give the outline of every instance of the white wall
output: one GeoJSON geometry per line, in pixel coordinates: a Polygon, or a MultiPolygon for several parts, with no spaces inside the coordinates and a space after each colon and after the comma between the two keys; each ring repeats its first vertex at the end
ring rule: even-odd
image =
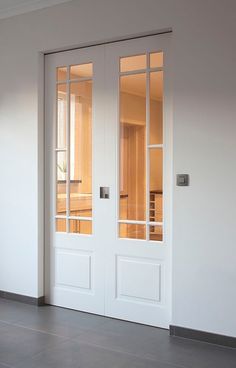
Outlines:
{"type": "Polygon", "coordinates": [[[236,294],[235,290],[236,270],[236,191],[236,146],[235,142],[236,134],[236,79],[235,66],[236,2],[231,0],[79,0],[0,21],[0,165],[1,169],[0,192],[0,290],[35,296],[42,295],[42,281],[37,279],[41,271],[40,228],[40,217],[41,199],[38,195],[38,187],[40,183],[38,155],[42,147],[41,128],[38,124],[38,89],[39,51],[49,50],[98,41],[115,37],[173,27],[173,38],[174,148],[174,172],[190,174],[191,185],[187,188],[174,187],[173,279],[173,324],[229,335],[236,336],[236,294]]]}

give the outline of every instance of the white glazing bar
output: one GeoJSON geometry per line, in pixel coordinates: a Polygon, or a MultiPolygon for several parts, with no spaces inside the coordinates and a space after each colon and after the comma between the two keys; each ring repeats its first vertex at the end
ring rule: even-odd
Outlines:
{"type": "Polygon", "coordinates": [[[142,221],[130,220],[118,220],[118,223],[125,224],[129,224],[142,225],[146,225],[146,221],[142,221]]]}
{"type": "MultiPolygon", "coordinates": [[[[53,179],[54,186],[54,203],[53,207],[54,211],[54,217],[57,218],[57,195],[58,197],[57,190],[57,154],[54,150],[54,156],[53,163],[54,169],[53,167],[54,176],[53,174],[54,180],[53,179]]],[[[54,220],[54,224],[55,226],[55,222],[54,220]]]]}
{"type": "MultiPolygon", "coordinates": [[[[57,215],[57,206],[58,196],[57,192],[58,188],[57,181],[57,146],[58,124],[58,90],[57,83],[55,87],[56,92],[55,97],[56,97],[55,106],[56,111],[55,114],[55,119],[53,123],[55,124],[54,129],[53,128],[54,132],[54,156],[53,166],[54,178],[54,198],[55,202],[53,208],[54,206],[54,215],[57,215]]],[[[55,231],[56,229],[56,221],[54,221],[55,231]]],[[[56,77],[56,73],[55,71],[55,75],[56,77]]]]}
{"type": "Polygon", "coordinates": [[[156,72],[163,71],[163,67],[154,67],[152,68],[148,68],[148,71],[151,72],[156,72]]]}
{"type": "Polygon", "coordinates": [[[149,221],[148,224],[150,226],[163,226],[163,222],[156,222],[152,221],[154,222],[149,221]]]}
{"type": "Polygon", "coordinates": [[[69,228],[70,224],[69,225],[70,205],[70,85],[68,81],[69,79],[69,66],[67,69],[67,87],[66,85],[67,93],[67,110],[66,129],[66,141],[67,149],[66,153],[67,161],[66,159],[67,164],[67,168],[66,187],[66,195],[67,193],[66,200],[66,210],[67,218],[66,225],[67,233],[69,232],[69,228]]]}
{"type": "Polygon", "coordinates": [[[147,69],[142,69],[138,70],[128,71],[124,72],[120,72],[120,76],[126,76],[131,75],[142,74],[146,73],[147,69]]]}
{"type": "Polygon", "coordinates": [[[64,215],[56,215],[55,218],[58,219],[65,219],[68,218],[64,215]]]}
{"type": "MultiPolygon", "coordinates": [[[[148,72],[148,73],[150,72],[154,72],[163,71],[163,67],[159,67],[149,68],[149,67],[145,69],[134,70],[122,72],[120,72],[120,76],[133,75],[138,74],[142,74],[148,72]]],[[[147,55],[147,56],[150,60],[149,55],[147,55]]]]}
{"type": "MultiPolygon", "coordinates": [[[[165,79],[164,64],[164,60],[163,62],[163,81],[162,100],[162,123],[163,137],[162,146],[163,144],[162,151],[162,209],[161,207],[162,213],[162,242],[164,242],[165,238],[165,182],[166,178],[165,171],[165,151],[166,153],[165,146],[165,118],[164,120],[165,112],[164,114],[165,108],[164,106],[165,102],[165,79]]],[[[165,56],[164,52],[163,55],[163,61],[165,57],[165,56]]]]}
{"type": "MultiPolygon", "coordinates": [[[[150,203],[149,205],[150,199],[150,169],[149,165],[150,167],[149,161],[150,163],[149,154],[149,150],[148,148],[150,140],[150,74],[148,70],[146,73],[146,224],[148,220],[149,222],[150,214],[150,203]]],[[[149,228],[150,227],[146,226],[146,240],[148,241],[150,237],[149,234],[149,228]]],[[[149,69],[150,63],[150,56],[148,52],[147,55],[147,65],[149,69]]]]}
{"type": "Polygon", "coordinates": [[[69,79],[69,76],[67,80],[61,81],[61,80],[56,82],[57,85],[65,84],[67,83],[71,83],[85,81],[89,81],[93,79],[92,77],[84,77],[72,79],[69,79]]]}
{"type": "Polygon", "coordinates": [[[92,77],[80,77],[82,78],[70,79],[67,81],[70,83],[83,82],[86,81],[84,82],[88,81],[91,81],[92,79],[92,77]]]}
{"type": "Polygon", "coordinates": [[[69,219],[72,220],[77,220],[88,221],[92,221],[92,217],[88,217],[76,216],[69,216],[69,219]]]}
{"type": "Polygon", "coordinates": [[[56,148],[55,151],[58,152],[65,152],[68,150],[65,148],[56,148]]]}
{"type": "MultiPolygon", "coordinates": [[[[120,209],[120,200],[121,184],[120,180],[121,174],[120,170],[121,160],[120,154],[121,154],[121,105],[121,97],[120,99],[121,91],[121,79],[119,75],[119,81],[118,100],[118,112],[117,131],[117,151],[116,149],[117,157],[117,184],[117,193],[116,197],[117,209],[116,214],[118,221],[116,221],[116,238],[120,237],[119,233],[119,229],[120,209]]],[[[119,64],[120,66],[120,61],[119,64]]]]}
{"type": "Polygon", "coordinates": [[[163,144],[151,144],[153,145],[148,145],[149,150],[150,149],[155,148],[163,148],[163,144]]]}

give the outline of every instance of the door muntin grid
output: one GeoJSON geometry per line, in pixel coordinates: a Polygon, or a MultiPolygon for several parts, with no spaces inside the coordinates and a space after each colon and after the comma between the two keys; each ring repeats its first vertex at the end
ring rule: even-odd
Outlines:
{"type": "Polygon", "coordinates": [[[163,52],[159,51],[138,55],[131,55],[120,58],[119,99],[119,162],[118,237],[123,238],[163,242],[163,127],[163,52]]]}
{"type": "Polygon", "coordinates": [[[56,105],[56,142],[55,146],[56,164],[56,213],[55,218],[56,228],[56,232],[64,232],[76,234],[91,235],[93,231],[92,212],[93,195],[92,186],[92,122],[93,108],[92,104],[93,84],[93,64],[89,62],[83,64],[57,67],[56,71],[57,77],[56,86],[57,90],[56,105]]]}

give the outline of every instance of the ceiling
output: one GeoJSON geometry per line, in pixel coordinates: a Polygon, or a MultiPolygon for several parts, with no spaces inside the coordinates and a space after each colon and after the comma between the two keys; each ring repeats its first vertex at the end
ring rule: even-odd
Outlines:
{"type": "Polygon", "coordinates": [[[2,19],[10,17],[16,15],[21,14],[48,7],[66,2],[67,2],[72,0],[0,0],[0,19],[2,19]]]}

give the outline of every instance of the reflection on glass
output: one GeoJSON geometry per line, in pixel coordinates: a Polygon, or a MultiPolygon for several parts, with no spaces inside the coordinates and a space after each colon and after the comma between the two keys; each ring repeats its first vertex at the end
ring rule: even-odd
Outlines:
{"type": "Polygon", "coordinates": [[[57,70],[57,81],[65,81],[67,78],[67,67],[58,67],[57,70]]]}
{"type": "Polygon", "coordinates": [[[70,232],[73,233],[86,234],[91,235],[92,233],[92,221],[74,220],[70,220],[70,232]]]}
{"type": "Polygon", "coordinates": [[[146,138],[146,74],[136,74],[138,75],[121,76],[120,81],[120,219],[139,220],[145,220],[146,216],[145,212],[146,210],[145,200],[146,192],[146,174],[145,176],[146,146],[145,140],[146,138]]]}
{"type": "Polygon", "coordinates": [[[71,83],[70,88],[70,215],[75,216],[92,217],[92,81],[84,81],[80,82],[71,83]]]}
{"type": "Polygon", "coordinates": [[[66,88],[66,84],[61,84],[57,85],[57,148],[65,148],[66,146],[66,129],[67,109],[67,99],[66,88]]]}
{"type": "Polygon", "coordinates": [[[60,215],[66,215],[66,178],[67,172],[66,153],[64,152],[57,152],[57,170],[56,168],[57,176],[57,201],[56,205],[57,209],[57,214],[60,215]]]}
{"type": "Polygon", "coordinates": [[[154,225],[156,226],[151,225],[150,227],[149,225],[149,239],[153,241],[162,241],[163,239],[163,231],[162,226],[154,225]]]}
{"type": "Polygon", "coordinates": [[[123,72],[133,71],[137,70],[141,70],[146,68],[146,55],[144,54],[145,55],[130,56],[121,58],[120,61],[120,71],[123,72]]]}
{"type": "Polygon", "coordinates": [[[152,68],[159,67],[163,67],[163,52],[159,52],[155,53],[151,53],[150,56],[150,67],[152,68]]]}
{"type": "Polygon", "coordinates": [[[66,219],[56,219],[56,232],[66,232],[66,219]]]}
{"type": "Polygon", "coordinates": [[[121,223],[123,224],[119,224],[119,237],[122,238],[143,239],[142,240],[146,238],[146,226],[144,225],[129,224],[125,224],[121,223]]]}
{"type": "Polygon", "coordinates": [[[150,75],[150,144],[163,144],[163,72],[151,72],[150,75]]]}
{"type": "Polygon", "coordinates": [[[70,79],[87,78],[91,78],[93,73],[93,64],[91,63],[86,63],[88,64],[75,65],[70,67],[70,79]]]}

